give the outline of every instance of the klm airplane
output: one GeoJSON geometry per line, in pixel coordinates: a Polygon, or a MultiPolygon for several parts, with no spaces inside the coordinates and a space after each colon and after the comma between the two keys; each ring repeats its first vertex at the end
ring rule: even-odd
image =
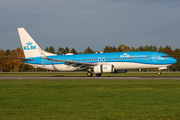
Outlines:
{"type": "Polygon", "coordinates": [[[93,76],[93,71],[96,75],[97,76],[101,76],[103,72],[104,73],[118,73],[124,71],[124,72],[128,69],[135,69],[154,68],[158,68],[159,70],[158,74],[161,74],[160,70],[167,69],[167,66],[169,66],[177,62],[177,60],[171,57],[166,54],[158,52],[126,52],[104,53],[82,54],[76,54],[74,55],[71,53],[64,55],[58,55],[46,52],[42,50],[26,31],[24,28],[18,28],[18,30],[23,49],[25,56],[25,58],[16,58],[23,60],[25,64],[31,65],[37,68],[42,68],[50,70],[65,71],[69,71],[86,70],[87,72],[87,76],[89,77],[93,76]]]}

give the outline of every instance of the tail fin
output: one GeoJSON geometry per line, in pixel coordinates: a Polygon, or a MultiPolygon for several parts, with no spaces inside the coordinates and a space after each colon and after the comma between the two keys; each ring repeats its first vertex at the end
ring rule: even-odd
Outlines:
{"type": "Polygon", "coordinates": [[[43,54],[47,56],[52,56],[56,54],[49,53],[42,50],[38,45],[27,32],[24,28],[18,28],[18,31],[20,38],[22,46],[25,56],[25,58],[37,57],[41,57],[42,51],[43,53],[43,54]]]}

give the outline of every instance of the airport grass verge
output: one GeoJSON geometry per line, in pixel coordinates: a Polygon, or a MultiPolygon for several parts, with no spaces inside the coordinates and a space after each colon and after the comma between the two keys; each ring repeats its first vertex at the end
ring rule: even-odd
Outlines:
{"type": "Polygon", "coordinates": [[[122,80],[120,81],[116,80],[110,81],[112,80],[93,80],[89,81],[85,80],[42,80],[0,80],[0,116],[1,120],[49,120],[47,119],[56,120],[58,119],[63,120],[142,120],[146,119],[151,120],[180,120],[180,81],[172,80],[167,81],[165,80],[155,80],[157,81],[149,80],[122,80]]]}

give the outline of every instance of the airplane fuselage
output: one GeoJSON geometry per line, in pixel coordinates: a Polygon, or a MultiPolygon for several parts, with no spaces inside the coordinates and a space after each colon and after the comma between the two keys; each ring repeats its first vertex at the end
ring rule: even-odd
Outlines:
{"type": "Polygon", "coordinates": [[[80,70],[74,66],[70,66],[65,64],[65,62],[59,62],[54,59],[67,60],[79,62],[93,63],[100,64],[112,64],[116,70],[123,69],[134,69],[153,68],[160,68],[168,66],[172,64],[176,61],[174,58],[170,57],[166,54],[158,52],[116,52],[114,53],[103,53],[85,54],[65,55],[49,56],[47,57],[55,60],[52,60],[44,59],[41,57],[35,57],[33,61],[24,61],[25,63],[33,66],[51,70],[65,71],[69,71],[80,70]]]}

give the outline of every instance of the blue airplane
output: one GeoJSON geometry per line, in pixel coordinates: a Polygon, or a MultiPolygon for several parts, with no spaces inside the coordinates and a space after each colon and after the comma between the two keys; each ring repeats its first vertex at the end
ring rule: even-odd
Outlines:
{"type": "Polygon", "coordinates": [[[69,53],[65,55],[58,55],[50,53],[43,51],[27,32],[24,28],[18,28],[18,30],[22,46],[25,56],[25,58],[16,58],[23,60],[25,64],[31,65],[36,68],[41,68],[50,70],[65,71],[71,71],[84,70],[88,71],[86,76],[90,77],[93,76],[93,71],[96,75],[97,76],[101,76],[103,72],[104,73],[113,73],[126,72],[128,68],[129,69],[135,69],[154,68],[158,68],[159,70],[158,74],[161,74],[160,70],[167,69],[167,66],[169,66],[177,62],[177,60],[164,53],[158,52],[149,52],[151,51],[145,52],[141,51],[137,52],[124,52],[104,53],[82,54],[75,54],[69,53]]]}

